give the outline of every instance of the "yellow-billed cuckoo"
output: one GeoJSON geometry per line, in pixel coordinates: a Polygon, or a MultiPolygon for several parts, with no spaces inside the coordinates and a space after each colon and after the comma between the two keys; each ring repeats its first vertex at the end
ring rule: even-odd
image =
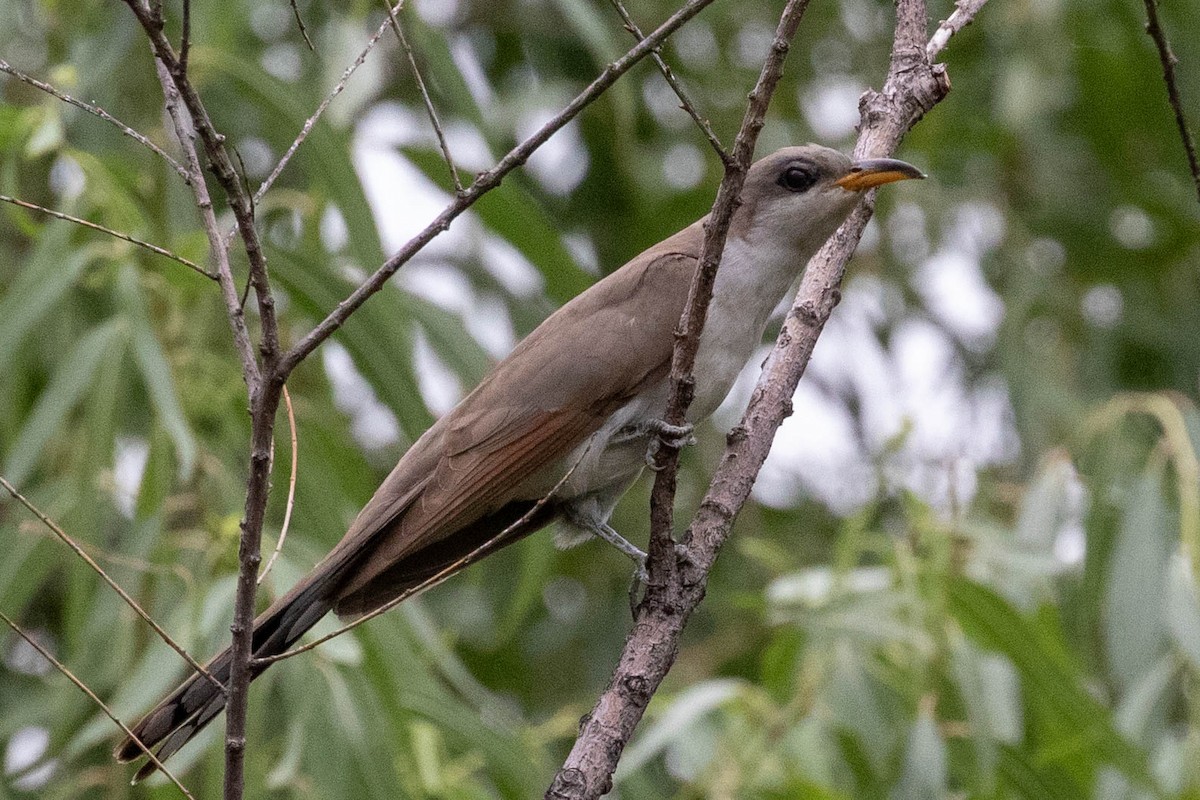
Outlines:
{"type": "MultiPolygon", "coordinates": [[[[599,535],[637,558],[642,555],[607,526],[614,505],[645,467],[648,446],[662,430],[675,328],[684,308],[703,242],[703,218],[644,252],[566,304],[531,333],[453,410],[442,417],[407,451],[337,545],[307,576],[255,620],[252,648],[256,659],[282,653],[331,610],[344,618],[368,613],[461,560],[461,567],[556,520],[572,534],[599,535]],[[488,542],[533,510],[532,514],[497,541],[488,542]]],[[[856,162],[829,148],[808,145],[786,148],[756,162],[749,170],[722,259],[695,363],[695,397],[687,415],[690,424],[705,419],[716,409],[761,341],[769,317],[810,258],[853,209],[864,189],[922,174],[901,160],[875,159],[856,162]]],[[[163,760],[176,752],[223,709],[225,700],[208,679],[195,673],[133,727],[134,734],[163,760]]],[[[211,660],[206,669],[221,682],[229,680],[229,650],[211,660]]],[[[128,738],[115,751],[124,762],[143,754],[128,738]]],[[[687,439],[690,426],[666,432],[687,439]]],[[[154,771],[148,763],[137,778],[154,771]]]]}

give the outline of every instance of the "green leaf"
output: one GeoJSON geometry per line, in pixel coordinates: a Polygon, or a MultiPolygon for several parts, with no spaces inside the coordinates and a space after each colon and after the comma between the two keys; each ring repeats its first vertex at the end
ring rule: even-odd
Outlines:
{"type": "Polygon", "coordinates": [[[118,288],[130,325],[130,335],[134,360],[140,371],[158,420],[172,440],[178,465],[178,477],[182,482],[189,479],[195,464],[197,446],[181,406],[170,367],[147,317],[138,282],[138,274],[132,266],[125,266],[119,271],[118,288]]]}
{"type": "Polygon", "coordinates": [[[120,321],[114,320],[97,327],[81,339],[77,345],[59,364],[49,385],[39,396],[37,403],[18,434],[9,451],[5,467],[6,478],[19,487],[24,482],[43,454],[42,449],[45,444],[62,431],[68,416],[92,386],[92,381],[97,368],[104,359],[113,357],[115,353],[114,343],[123,327],[120,321]]]}

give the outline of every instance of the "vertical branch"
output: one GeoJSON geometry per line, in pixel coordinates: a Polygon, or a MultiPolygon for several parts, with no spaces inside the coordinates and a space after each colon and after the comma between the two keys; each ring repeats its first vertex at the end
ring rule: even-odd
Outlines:
{"type": "Polygon", "coordinates": [[[178,91],[162,63],[156,60],[156,70],[164,95],[165,107],[170,117],[186,163],[186,176],[194,197],[209,244],[210,258],[215,262],[217,278],[224,302],[235,346],[242,363],[243,380],[252,392],[259,384],[259,370],[230,266],[228,254],[223,244],[216,216],[195,145],[195,129],[180,107],[178,91]]]}
{"type": "MultiPolygon", "coordinates": [[[[705,233],[696,273],[691,284],[685,309],[677,328],[671,368],[669,393],[664,421],[673,426],[683,425],[694,394],[693,368],[715,283],[716,275],[734,213],[740,203],[740,194],[771,99],[782,73],[788,50],[808,5],[808,0],[790,0],[781,15],[774,39],[748,103],[711,211],[704,227],[705,233]]],[[[656,474],[651,496],[649,565],[653,584],[657,574],[671,571],[674,565],[673,508],[678,472],[679,449],[662,437],[655,459],[656,474]]]]}
{"type": "MultiPolygon", "coordinates": [[[[160,6],[145,7],[140,0],[125,0],[149,39],[156,58],[175,86],[200,138],[213,173],[224,192],[235,218],[249,262],[250,281],[256,293],[261,326],[260,363],[255,373],[240,341],[244,373],[248,379],[251,419],[250,465],[238,553],[239,565],[234,617],[231,627],[231,660],[226,722],[224,800],[242,800],[244,793],[245,736],[250,672],[251,641],[263,526],[268,495],[274,420],[280,399],[284,378],[278,368],[280,348],[274,305],[263,247],[255,225],[253,201],[244,187],[222,136],[216,130],[201,99],[165,35],[160,6]]],[[[228,309],[235,326],[235,339],[239,334],[232,306],[228,309]]],[[[226,304],[230,301],[227,288],[223,288],[226,304]]]]}
{"type": "Polygon", "coordinates": [[[1197,156],[1196,147],[1185,116],[1175,73],[1175,66],[1178,62],[1159,20],[1157,5],[1157,0],[1144,0],[1148,21],[1146,27],[1147,32],[1155,42],[1163,69],[1163,77],[1167,90],[1169,102],[1173,110],[1179,132],[1186,154],[1193,181],[1196,187],[1198,198],[1200,198],[1200,161],[1197,156]]]}

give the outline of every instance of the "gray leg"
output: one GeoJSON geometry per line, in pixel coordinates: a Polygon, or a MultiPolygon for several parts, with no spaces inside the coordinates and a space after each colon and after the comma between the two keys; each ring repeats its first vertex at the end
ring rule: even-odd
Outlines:
{"type": "Polygon", "coordinates": [[[646,566],[647,554],[624,538],[610,526],[606,524],[602,524],[594,530],[595,535],[612,545],[632,559],[636,565],[635,573],[638,580],[645,582],[648,578],[646,566]]]}
{"type": "Polygon", "coordinates": [[[646,565],[647,554],[624,538],[607,523],[607,513],[602,513],[595,502],[586,502],[580,506],[566,509],[566,521],[573,527],[584,531],[609,543],[634,561],[637,566],[636,573],[638,578],[643,581],[647,578],[646,565]]]}

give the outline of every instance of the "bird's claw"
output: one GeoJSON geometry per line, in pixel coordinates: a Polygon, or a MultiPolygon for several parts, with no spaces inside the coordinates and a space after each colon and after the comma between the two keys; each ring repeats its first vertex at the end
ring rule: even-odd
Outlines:
{"type": "Polygon", "coordinates": [[[694,426],[688,422],[681,425],[673,425],[661,420],[654,420],[646,424],[647,433],[653,434],[648,442],[645,460],[650,469],[657,471],[661,469],[657,462],[657,455],[663,444],[673,449],[678,450],[686,446],[694,445],[697,441],[694,435],[694,426]]]}

